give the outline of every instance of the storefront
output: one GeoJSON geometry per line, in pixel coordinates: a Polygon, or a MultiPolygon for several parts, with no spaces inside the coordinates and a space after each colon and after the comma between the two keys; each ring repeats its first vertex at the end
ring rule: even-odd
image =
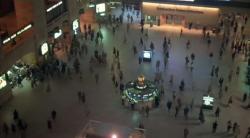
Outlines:
{"type": "Polygon", "coordinates": [[[218,19],[218,17],[220,9],[215,7],[208,7],[194,6],[182,5],[157,3],[143,2],[142,7],[142,11],[146,23],[151,23],[159,25],[167,24],[180,25],[186,26],[191,23],[195,26],[196,25],[216,26],[218,19]]]}
{"type": "Polygon", "coordinates": [[[57,27],[52,30],[54,31],[49,32],[48,44],[43,47],[46,52],[48,48],[48,52],[52,55],[58,59],[63,60],[65,60],[67,53],[70,49],[71,43],[71,36],[70,32],[66,32],[62,29],[59,27],[57,27]]]}
{"type": "Polygon", "coordinates": [[[16,86],[20,86],[22,83],[22,82],[27,76],[28,66],[30,65],[26,65],[22,60],[18,60],[16,64],[11,67],[10,69],[0,76],[0,105],[1,105],[6,102],[6,101],[12,97],[12,88],[16,86]]]}

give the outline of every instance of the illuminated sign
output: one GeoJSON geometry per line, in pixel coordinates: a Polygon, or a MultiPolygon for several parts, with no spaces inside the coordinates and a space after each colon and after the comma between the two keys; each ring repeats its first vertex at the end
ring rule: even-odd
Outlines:
{"type": "Polygon", "coordinates": [[[87,6],[90,8],[96,7],[95,6],[95,4],[91,3],[87,6]]]}
{"type": "Polygon", "coordinates": [[[7,84],[7,83],[3,78],[1,75],[0,80],[0,89],[4,88],[7,84]]]}
{"type": "Polygon", "coordinates": [[[73,26],[74,34],[77,34],[77,30],[79,27],[79,23],[77,19],[73,21],[73,25],[71,26],[73,26]]]}
{"type": "Polygon", "coordinates": [[[47,43],[43,43],[41,46],[41,54],[44,55],[47,53],[48,53],[49,48],[47,43]]]}
{"type": "Polygon", "coordinates": [[[103,13],[100,13],[100,16],[105,16],[107,14],[103,13]]]}
{"type": "Polygon", "coordinates": [[[150,51],[143,51],[143,58],[150,59],[152,58],[152,52],[150,51]]]}
{"type": "Polygon", "coordinates": [[[203,105],[208,106],[213,106],[214,98],[209,96],[203,96],[203,105]]]}
{"type": "Polygon", "coordinates": [[[54,5],[46,10],[46,12],[50,12],[51,11],[57,7],[63,4],[63,3],[64,2],[60,1],[54,5]]]}
{"type": "Polygon", "coordinates": [[[96,7],[96,13],[101,13],[106,11],[106,7],[105,3],[100,3],[102,4],[97,4],[96,7]]]}
{"type": "Polygon", "coordinates": [[[112,134],[112,138],[118,138],[116,134],[112,134]]]}
{"type": "Polygon", "coordinates": [[[9,37],[2,41],[4,42],[1,43],[5,44],[9,42],[11,40],[15,38],[19,35],[26,31],[32,27],[32,24],[30,24],[26,26],[25,27],[14,34],[13,34],[9,37]]]}
{"type": "Polygon", "coordinates": [[[143,6],[147,6],[152,7],[152,6],[157,8],[157,10],[173,12],[177,12],[194,13],[203,14],[205,12],[218,12],[219,10],[219,8],[207,7],[196,6],[182,5],[169,4],[155,3],[147,2],[143,2],[143,6]]]}
{"type": "Polygon", "coordinates": [[[60,29],[59,28],[59,32],[55,32],[54,35],[55,40],[56,39],[60,37],[62,34],[62,30],[60,29]]]}

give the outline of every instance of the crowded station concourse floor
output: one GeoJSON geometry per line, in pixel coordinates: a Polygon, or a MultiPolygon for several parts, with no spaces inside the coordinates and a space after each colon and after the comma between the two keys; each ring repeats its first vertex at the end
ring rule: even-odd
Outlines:
{"type": "MultiPolygon", "coordinates": [[[[230,46],[225,46],[225,51],[221,59],[219,57],[219,51],[223,36],[211,34],[211,45],[208,46],[207,41],[203,37],[201,29],[189,29],[174,25],[164,25],[151,27],[146,23],[144,27],[144,34],[141,33],[139,19],[134,15],[134,21],[127,30],[127,11],[125,11],[124,23],[119,25],[114,35],[110,25],[101,25],[101,31],[103,35],[102,44],[95,46],[95,41],[85,40],[79,33],[77,37],[81,45],[87,45],[88,50],[87,54],[72,56],[71,60],[67,60],[67,65],[73,67],[73,58],[78,57],[80,62],[80,75],[72,71],[71,75],[63,75],[46,78],[44,82],[39,83],[36,87],[32,88],[29,80],[22,81],[23,87],[14,88],[13,97],[10,101],[3,105],[0,110],[0,122],[6,122],[9,126],[13,121],[13,111],[16,109],[19,115],[27,124],[27,129],[24,135],[28,138],[74,138],[79,134],[89,120],[96,120],[115,124],[132,128],[137,128],[140,123],[144,125],[146,137],[151,138],[182,138],[184,135],[184,129],[188,129],[188,137],[193,138],[223,138],[234,136],[233,132],[227,132],[227,125],[229,120],[233,123],[238,122],[240,130],[239,138],[245,137],[248,127],[250,127],[249,111],[243,107],[247,104],[242,102],[242,96],[249,89],[245,82],[245,75],[247,63],[244,59],[244,56],[238,55],[232,62],[230,46]],[[111,66],[114,61],[113,49],[116,48],[119,52],[120,69],[123,73],[123,79],[118,82],[125,83],[135,79],[142,74],[149,80],[154,81],[156,74],[160,74],[161,78],[159,86],[163,87],[165,93],[161,96],[160,105],[156,108],[150,109],[148,115],[139,110],[132,110],[128,107],[122,105],[120,90],[113,85],[111,66]],[[205,123],[201,123],[198,119],[203,95],[207,93],[209,86],[211,89],[210,95],[215,97],[214,110],[204,110],[205,123]],[[107,54],[107,64],[101,64],[97,62],[91,63],[89,61],[95,50],[101,51],[104,50],[107,54]],[[153,42],[154,48],[151,62],[146,62],[138,63],[138,59],[141,55],[143,48],[150,49],[150,42],[153,42]],[[162,46],[163,44],[164,36],[172,41],[169,47],[169,58],[165,67],[164,65],[164,55],[162,46]],[[51,119],[51,110],[57,111],[57,117],[52,123],[52,128],[48,129],[46,120],[51,119]],[[218,94],[220,90],[218,81],[221,76],[224,76],[223,95],[219,98],[218,94]],[[175,107],[178,103],[174,101],[173,96],[180,100],[183,106],[180,110],[178,115],[175,115],[175,107]],[[219,77],[211,77],[211,70],[213,65],[219,66],[219,77]],[[184,116],[183,109],[192,104],[192,110],[189,111],[187,120],[184,116]],[[85,103],[82,103],[78,96],[79,90],[85,93],[85,103]],[[173,105],[169,113],[166,106],[167,101],[172,101],[173,105]],[[233,75],[231,83],[227,80],[228,73],[233,69],[233,75]],[[183,91],[180,91],[179,85],[182,80],[186,83],[183,91]],[[213,114],[218,106],[221,114],[217,117],[213,114]],[[217,121],[216,133],[212,133],[213,123],[217,121]],[[195,56],[192,66],[190,56],[193,52],[195,56]],[[240,71],[237,76],[235,72],[239,65],[240,71]],[[190,62],[186,64],[185,58],[189,56],[190,62]],[[138,52],[134,55],[133,46],[135,46],[138,52]],[[233,102],[228,105],[228,100],[231,96],[233,102]],[[185,46],[188,40],[190,41],[189,49],[185,46]],[[227,92],[224,91],[224,85],[228,86],[227,92]],[[142,37],[144,46],[141,46],[140,41],[142,37]],[[161,62],[156,68],[157,61],[161,62]],[[183,32],[180,37],[181,27],[183,32]],[[145,36],[146,31],[149,37],[145,36]],[[172,79],[172,83],[168,82],[172,79]]],[[[20,137],[20,132],[12,133],[10,129],[6,137],[1,130],[0,137],[15,138],[20,137]]],[[[98,23],[92,25],[98,30],[98,23]]],[[[116,66],[113,72],[117,72],[116,66]]]]}

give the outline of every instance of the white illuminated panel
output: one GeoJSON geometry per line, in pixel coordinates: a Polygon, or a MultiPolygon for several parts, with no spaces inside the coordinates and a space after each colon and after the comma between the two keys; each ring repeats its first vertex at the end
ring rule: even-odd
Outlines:
{"type": "Polygon", "coordinates": [[[206,106],[213,106],[214,98],[209,96],[204,96],[203,99],[203,104],[206,106]]]}
{"type": "Polygon", "coordinates": [[[45,44],[42,44],[41,49],[41,54],[44,55],[47,53],[48,53],[49,48],[47,43],[43,43],[45,44]]]}
{"type": "Polygon", "coordinates": [[[55,32],[54,34],[54,37],[55,39],[59,38],[62,34],[62,30],[60,28],[59,32],[55,32]]]}
{"type": "Polygon", "coordinates": [[[0,77],[0,89],[4,88],[7,84],[7,82],[2,78],[4,77],[0,77]]]}
{"type": "Polygon", "coordinates": [[[105,16],[107,14],[103,13],[100,13],[100,16],[105,16]]]}
{"type": "Polygon", "coordinates": [[[57,7],[63,4],[63,3],[64,2],[60,1],[54,5],[46,10],[46,12],[50,12],[51,11],[57,7]]]}
{"type": "Polygon", "coordinates": [[[74,34],[77,34],[77,30],[79,27],[79,23],[77,19],[73,21],[73,25],[72,25],[74,32],[74,34]]]}
{"type": "Polygon", "coordinates": [[[91,3],[91,5],[90,3],[88,7],[91,8],[95,7],[95,5],[91,3]]]}
{"type": "Polygon", "coordinates": [[[114,134],[113,133],[112,138],[118,138],[116,134],[114,134]]]}
{"type": "Polygon", "coordinates": [[[75,30],[79,28],[79,23],[77,19],[73,21],[73,30],[75,30]]]}
{"type": "Polygon", "coordinates": [[[15,38],[19,35],[26,31],[32,27],[32,24],[30,24],[24,27],[24,28],[20,30],[16,33],[12,35],[4,40],[3,39],[3,44],[5,44],[9,42],[11,40],[15,38]]]}
{"type": "Polygon", "coordinates": [[[96,7],[96,13],[101,13],[106,11],[106,7],[105,3],[100,3],[102,4],[97,4],[96,7]]]}
{"type": "Polygon", "coordinates": [[[143,58],[150,59],[152,58],[152,52],[150,51],[143,51],[143,58]]]}

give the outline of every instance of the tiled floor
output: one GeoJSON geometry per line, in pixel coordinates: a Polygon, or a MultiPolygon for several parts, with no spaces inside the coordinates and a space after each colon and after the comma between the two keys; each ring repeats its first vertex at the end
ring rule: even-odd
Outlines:
{"type": "MultiPolygon", "coordinates": [[[[244,84],[246,63],[241,57],[237,57],[232,64],[231,59],[230,48],[228,47],[222,59],[218,60],[219,49],[221,41],[221,36],[212,36],[212,45],[208,47],[206,41],[202,40],[201,30],[191,30],[184,29],[184,34],[181,38],[179,37],[180,27],[164,25],[150,28],[146,25],[150,36],[145,45],[149,48],[150,41],[154,42],[155,48],[152,62],[148,63],[138,64],[138,55],[134,56],[132,46],[134,42],[138,46],[141,34],[138,23],[134,23],[127,35],[126,31],[126,25],[122,25],[114,36],[110,27],[103,27],[101,30],[104,35],[104,49],[108,54],[108,65],[96,65],[93,71],[100,74],[100,82],[96,85],[94,75],[89,73],[89,59],[95,48],[94,43],[87,41],[89,51],[89,55],[81,57],[81,69],[83,73],[83,79],[79,80],[79,75],[72,75],[71,79],[66,76],[59,78],[54,78],[49,80],[51,87],[51,92],[45,92],[47,83],[41,84],[36,89],[30,89],[30,82],[25,82],[23,89],[18,88],[14,90],[14,97],[5,105],[0,110],[0,122],[4,121],[11,123],[13,110],[16,109],[20,112],[20,116],[28,122],[27,138],[73,138],[79,133],[89,119],[102,121],[130,127],[137,127],[140,121],[144,123],[146,130],[146,134],[148,138],[179,138],[183,137],[183,130],[186,126],[190,130],[189,138],[218,138],[231,137],[226,132],[226,124],[228,120],[236,121],[240,124],[241,132],[240,138],[244,136],[250,124],[249,111],[242,108],[242,104],[240,100],[244,92],[248,91],[248,87],[244,84]],[[121,68],[124,73],[124,82],[136,79],[137,75],[144,74],[147,79],[154,80],[156,60],[160,60],[163,64],[163,58],[162,45],[164,35],[171,39],[172,43],[169,62],[165,70],[162,63],[160,69],[164,79],[165,94],[162,98],[159,108],[151,110],[148,118],[144,117],[140,112],[131,110],[126,108],[121,105],[120,95],[112,85],[110,67],[112,60],[112,56],[113,46],[120,50],[120,56],[121,68]],[[208,86],[211,82],[213,83],[212,93],[216,98],[215,107],[219,106],[221,110],[220,118],[216,119],[213,111],[205,111],[205,115],[206,123],[200,124],[198,120],[199,107],[202,101],[202,95],[206,93],[208,86]],[[225,78],[225,83],[229,85],[229,90],[220,101],[218,98],[218,79],[210,78],[211,65],[220,65],[220,74],[226,78],[230,69],[235,70],[238,65],[242,68],[239,77],[234,74],[233,80],[230,84],[225,78]],[[193,111],[189,114],[190,118],[186,121],[183,116],[183,108],[177,118],[174,117],[174,110],[168,113],[165,106],[167,100],[172,100],[172,91],[177,91],[177,97],[181,98],[184,105],[189,105],[192,98],[196,102],[193,111]],[[55,123],[53,123],[53,131],[48,131],[46,122],[50,115],[52,108],[57,111],[58,117],[55,123]],[[194,52],[196,56],[193,73],[185,67],[185,57],[194,52]],[[85,91],[87,104],[84,105],[78,101],[77,93],[80,89],[85,91]],[[178,86],[182,78],[185,80],[186,88],[184,92],[178,92],[178,86]],[[218,119],[218,132],[214,134],[211,133],[212,129],[212,123],[218,119]],[[230,108],[224,106],[232,94],[233,98],[233,103],[230,108]],[[170,87],[168,83],[171,74],[174,74],[174,86],[170,87]],[[191,41],[191,48],[187,51],[185,45],[188,39],[191,41]],[[211,60],[208,55],[213,50],[214,56],[211,60]],[[124,35],[127,36],[127,43],[123,43],[124,35]],[[86,117],[86,110],[90,110],[90,115],[86,117]]],[[[7,138],[18,138],[17,134],[11,134],[7,138]]],[[[137,46],[140,52],[142,48],[137,46]]]]}

